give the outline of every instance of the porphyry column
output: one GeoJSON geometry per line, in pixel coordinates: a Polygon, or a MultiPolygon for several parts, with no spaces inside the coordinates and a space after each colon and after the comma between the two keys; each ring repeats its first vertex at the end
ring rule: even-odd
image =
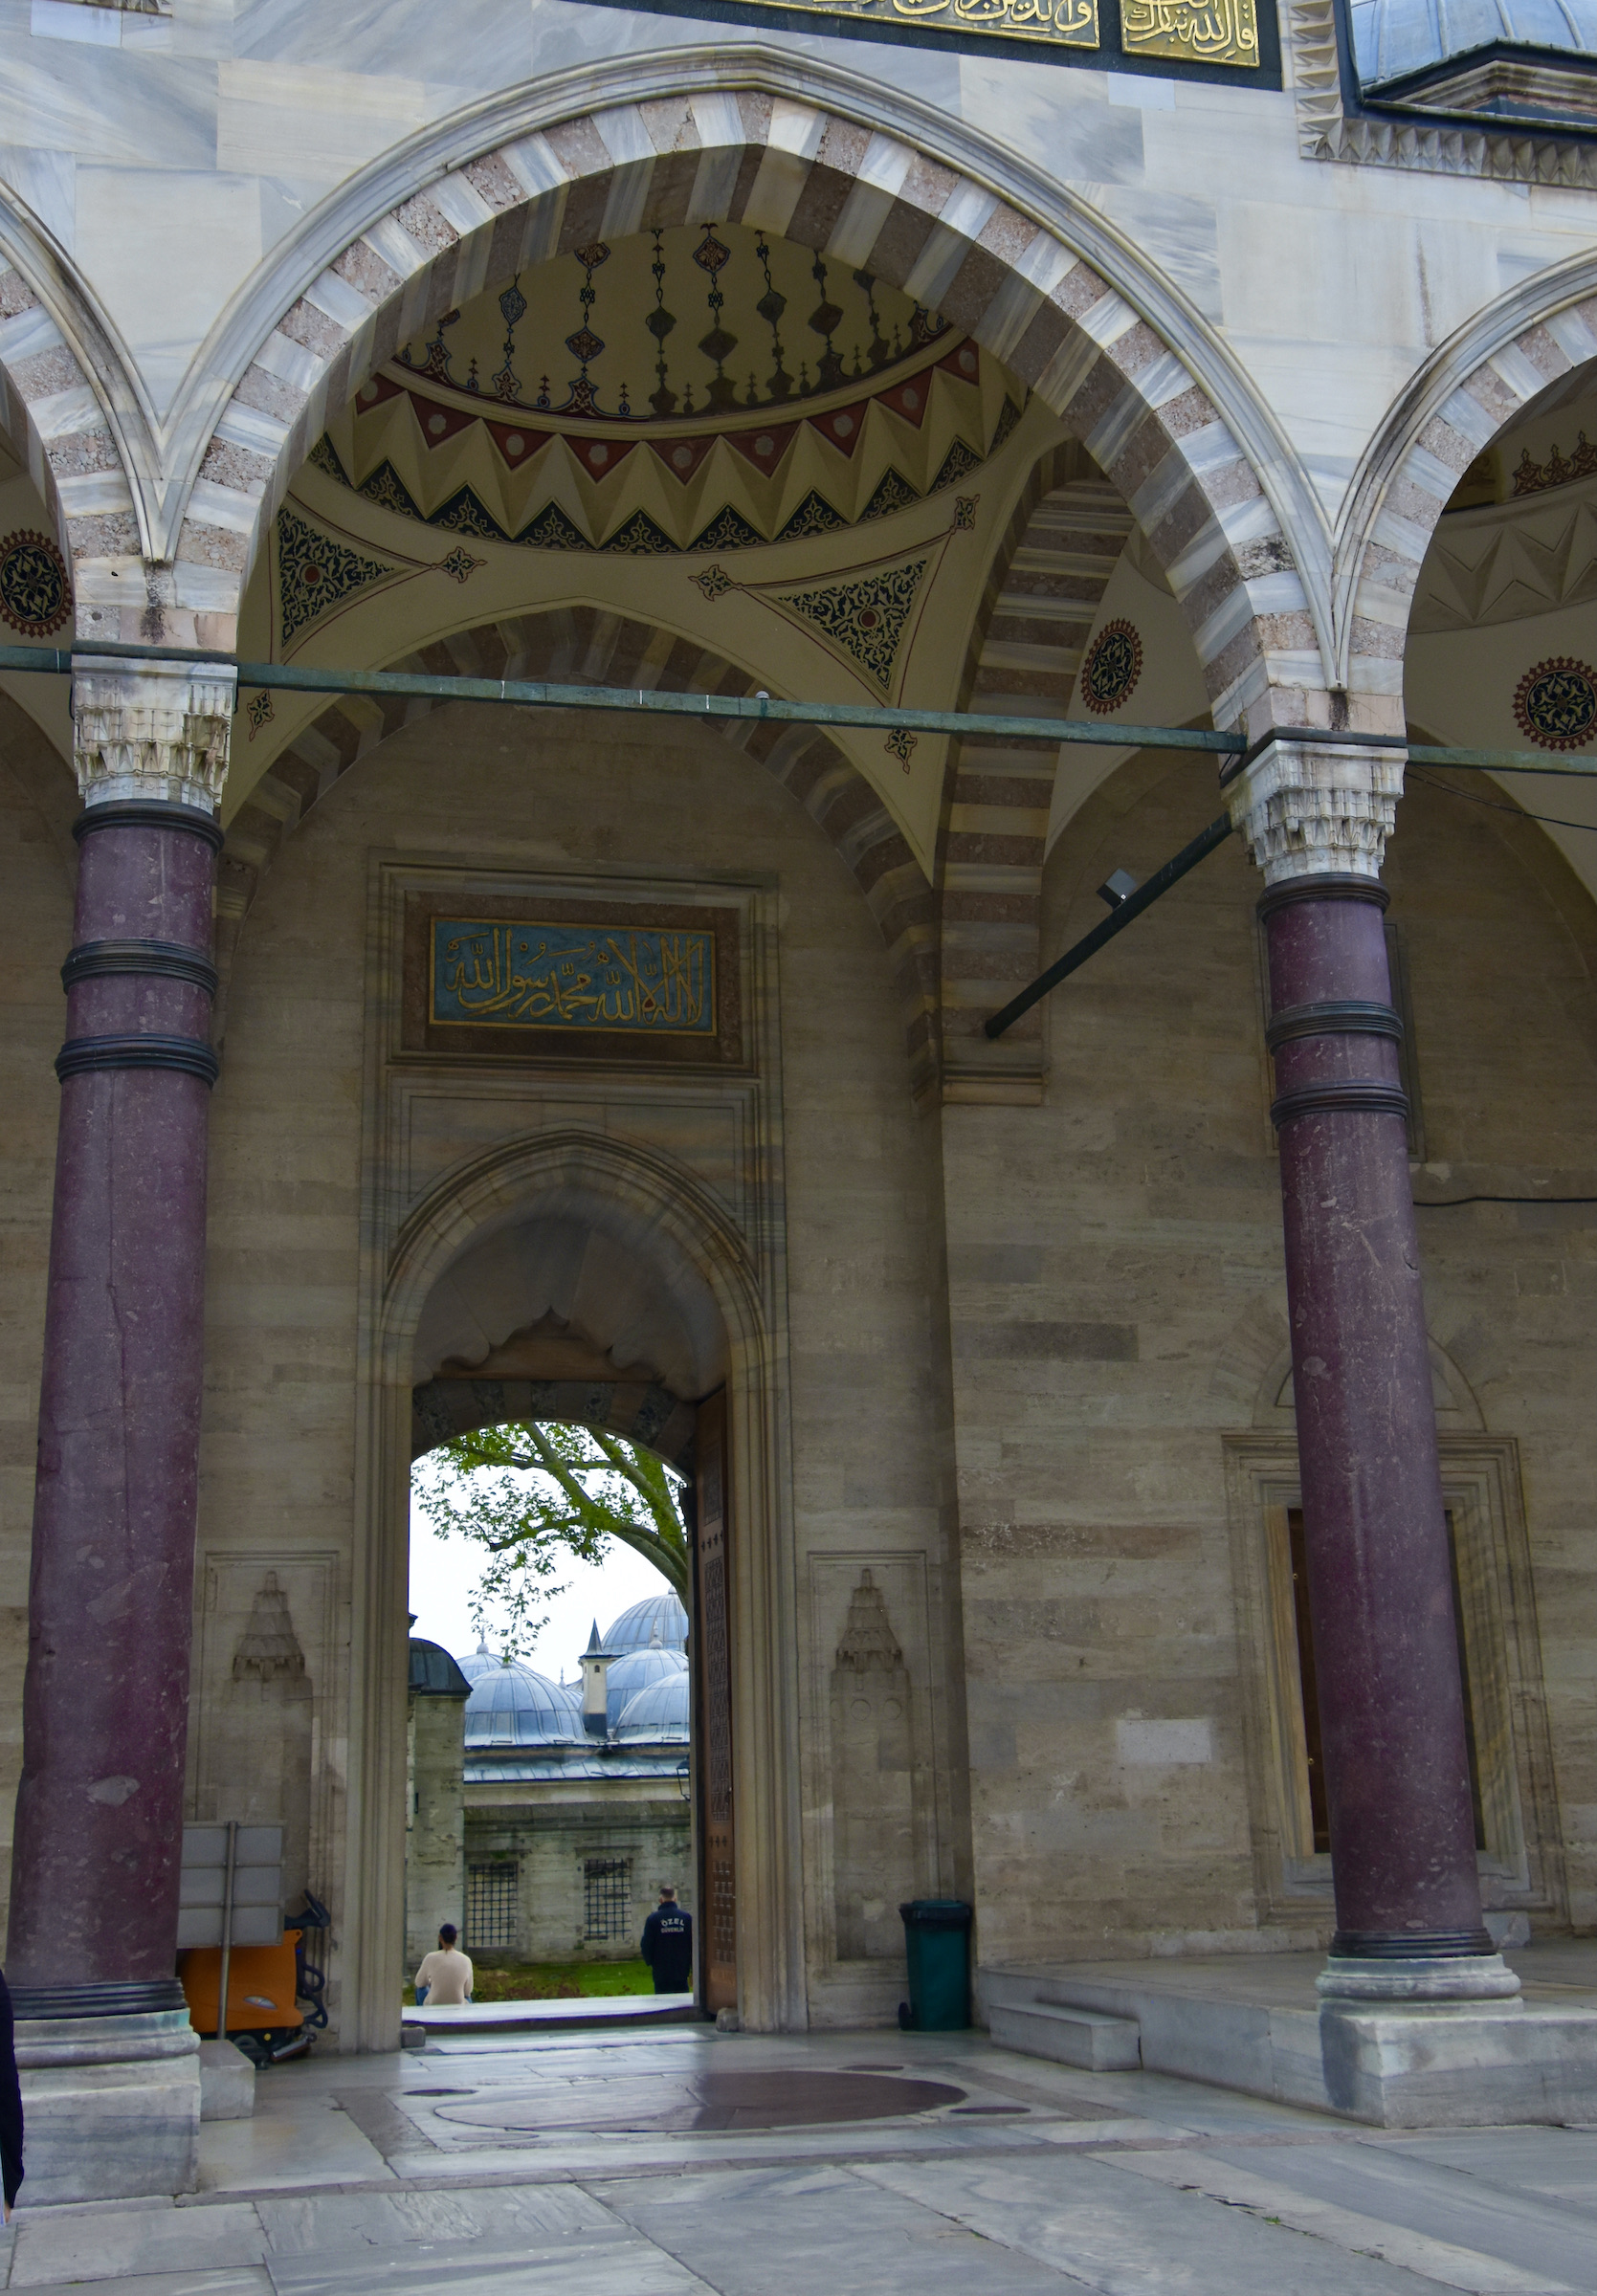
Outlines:
{"type": "Polygon", "coordinates": [[[208,1103],[217,1063],[210,1043],[213,880],[234,688],[232,670],[80,659],[74,674],[75,762],[83,798],[74,945],[62,969],[68,1000],[46,1315],[30,1595],[30,1637],[8,1954],[22,2062],[59,2077],[29,2105],[31,2199],[183,2189],[195,2044],[174,1973],[182,1831],[201,1383],[208,1103]],[[148,2113],[96,2115],[91,2065],[118,2072],[122,2099],[141,2064],[153,2084],[148,2113]],[[40,2150],[49,2167],[40,2191],[33,2165],[40,2150]]]}
{"type": "Polygon", "coordinates": [[[1399,1065],[1400,1019],[1392,1007],[1379,870],[1402,788],[1403,751],[1298,741],[1283,735],[1252,763],[1231,789],[1231,813],[1267,882],[1259,908],[1267,938],[1288,1292],[1306,1549],[1338,1925],[1320,1992],[1329,2001],[1488,2001],[1519,1991],[1482,1924],[1453,1601],[1399,1065]]]}

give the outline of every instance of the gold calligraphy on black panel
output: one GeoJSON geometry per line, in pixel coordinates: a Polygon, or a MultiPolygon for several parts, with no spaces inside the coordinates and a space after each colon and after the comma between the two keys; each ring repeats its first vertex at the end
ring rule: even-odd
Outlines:
{"type": "Polygon", "coordinates": [[[801,6],[818,14],[868,19],[885,28],[911,24],[952,33],[997,34],[1013,38],[1095,49],[1099,45],[1098,0],[763,0],[763,5],[801,6]]]}
{"type": "Polygon", "coordinates": [[[1120,0],[1122,50],[1129,55],[1249,67],[1258,66],[1259,53],[1255,0],[1120,0]]]}

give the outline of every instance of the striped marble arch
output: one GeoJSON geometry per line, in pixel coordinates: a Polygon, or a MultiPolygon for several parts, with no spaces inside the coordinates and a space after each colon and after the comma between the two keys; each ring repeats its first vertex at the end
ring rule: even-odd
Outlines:
{"type": "MultiPolygon", "coordinates": [[[[1042,1019],[1035,1009],[992,1045],[982,1033],[982,1021],[1040,971],[1041,881],[1058,753],[1055,748],[975,737],[960,743],[951,764],[942,849],[941,974],[943,1094],[950,1099],[1033,1100],[1041,1091],[1042,1019]]],[[[969,708],[1056,718],[1068,716],[1085,646],[1102,596],[1135,522],[1121,497],[1073,441],[1045,457],[1018,505],[993,562],[966,679],[969,708]]]]}
{"type": "Polygon", "coordinates": [[[1550,386],[1597,360],[1597,294],[1561,299],[1557,278],[1546,283],[1547,314],[1496,344],[1475,363],[1453,346],[1452,378],[1440,358],[1434,364],[1453,386],[1427,412],[1421,378],[1398,405],[1366,459],[1349,518],[1351,611],[1345,617],[1343,675],[1349,696],[1366,700],[1360,718],[1400,736],[1404,730],[1403,687],[1408,618],[1425,558],[1439,520],[1463,474],[1511,420],[1550,386]]]}
{"type": "Polygon", "coordinates": [[[873,272],[966,328],[1061,415],[1142,527],[1192,628],[1218,718],[1299,717],[1312,708],[1301,690],[1320,681],[1312,619],[1288,541],[1246,455],[1187,363],[1121,295],[1054,234],[987,188],[898,140],[804,102],[751,90],[699,93],[607,109],[526,135],[470,160],[409,197],[343,250],[266,337],[217,422],[177,545],[178,597],[233,614],[266,524],[326,419],[397,346],[492,281],[594,239],[693,221],[744,221],[873,272]]]}
{"type": "Polygon", "coordinates": [[[132,490],[109,419],[82,360],[33,286],[0,251],[0,423],[55,521],[65,553],[72,564],[140,558],[141,539],[132,490]]]}

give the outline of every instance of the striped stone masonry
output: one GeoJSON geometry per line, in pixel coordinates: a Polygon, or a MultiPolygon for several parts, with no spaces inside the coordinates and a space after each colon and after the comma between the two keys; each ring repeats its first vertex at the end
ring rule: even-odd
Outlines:
{"type": "Polygon", "coordinates": [[[1597,359],[1597,298],[1590,297],[1531,326],[1485,359],[1444,401],[1402,454],[1376,504],[1359,562],[1351,622],[1348,694],[1369,702],[1356,721],[1363,729],[1402,735],[1404,659],[1409,612],[1431,535],[1462,474],[1527,403],[1582,364],[1597,359]]]}
{"type": "Polygon", "coordinates": [[[0,258],[0,426],[25,460],[32,479],[52,517],[75,572],[75,585],[80,596],[84,569],[97,569],[100,584],[128,581],[136,598],[135,625],[147,601],[137,518],[131,487],[100,396],[71,345],[29,282],[0,258]]]}
{"type": "MultiPolygon", "coordinates": [[[[941,952],[944,1099],[1021,1102],[1038,1099],[1042,1087],[1042,1015],[1034,1009],[995,1044],[986,1039],[981,1024],[1041,970],[1041,885],[1058,750],[981,739],[961,742],[952,768],[942,857],[941,952]]],[[[1134,523],[1120,496],[1076,451],[1059,450],[1043,478],[1061,477],[1037,498],[1025,497],[995,561],[988,606],[976,643],[970,708],[1065,718],[1098,607],[1134,523]]]]}
{"type": "MultiPolygon", "coordinates": [[[[883,938],[901,998],[915,1090],[928,1089],[937,1068],[935,944],[932,890],[901,831],[869,783],[828,737],[806,728],[735,721],[712,728],[718,738],[743,749],[787,789],[832,843],[859,887],[883,938]]],[[[625,689],[752,696],[756,680],[696,643],[651,625],[588,607],[573,607],[490,624],[428,646],[394,667],[430,674],[539,680],[625,689]]],[[[415,697],[346,695],[330,705],[288,742],[233,817],[221,859],[218,903],[218,959],[226,983],[233,949],[261,880],[287,836],[344,772],[392,734],[447,704],[415,697]]]]}
{"type": "MultiPolygon", "coordinates": [[[[1193,629],[1217,718],[1227,722],[1264,705],[1278,661],[1298,685],[1303,659],[1319,660],[1303,590],[1286,539],[1245,454],[1185,363],[1129,303],[1047,229],[908,144],[803,103],[750,91],[703,94],[610,108],[518,140],[472,160],[403,203],[337,257],[271,332],[216,426],[178,543],[177,599],[208,612],[240,592],[265,524],[327,418],[399,346],[494,280],[593,240],[686,223],[728,220],[757,226],[874,273],[965,327],[1059,412],[1143,527],[1193,629]]],[[[1277,718],[1303,714],[1307,701],[1279,695],[1270,706],[1277,718]]]]}

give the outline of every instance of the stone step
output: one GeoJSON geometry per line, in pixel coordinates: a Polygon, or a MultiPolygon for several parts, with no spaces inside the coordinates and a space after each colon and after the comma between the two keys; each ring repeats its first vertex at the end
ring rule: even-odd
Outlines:
{"type": "Polygon", "coordinates": [[[990,2010],[990,2036],[995,2044],[1025,2054],[1097,2071],[1139,2069],[1141,2064],[1140,2029],[1137,2020],[1034,1999],[1029,2003],[993,2004],[990,2010]]]}
{"type": "Polygon", "coordinates": [[[201,2040],[199,2050],[201,2121],[248,2118],[254,2115],[256,2067],[241,2049],[227,2039],[201,2040]]]}

